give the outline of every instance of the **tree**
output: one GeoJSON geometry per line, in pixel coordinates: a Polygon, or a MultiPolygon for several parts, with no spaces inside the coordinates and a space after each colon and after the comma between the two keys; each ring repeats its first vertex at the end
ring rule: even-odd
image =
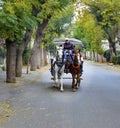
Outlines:
{"type": "Polygon", "coordinates": [[[6,40],[7,55],[6,60],[7,58],[6,63],[7,73],[6,82],[16,82],[16,57],[17,53],[16,52],[17,48],[19,45],[24,36],[26,30],[29,29],[35,25],[35,20],[33,16],[31,14],[31,7],[29,2],[27,1],[21,0],[23,1],[18,1],[14,0],[10,1],[3,0],[4,2],[2,6],[2,8],[0,12],[0,36],[1,38],[6,40]]]}
{"type": "Polygon", "coordinates": [[[84,43],[85,41],[86,48],[87,50],[99,53],[100,55],[102,51],[102,47],[101,47],[102,45],[101,41],[103,37],[103,31],[100,26],[99,27],[96,23],[96,19],[95,21],[94,15],[92,15],[85,11],[84,13],[83,11],[83,14],[78,16],[78,21],[77,19],[75,26],[76,24],[76,28],[74,32],[74,36],[78,38],[79,39],[81,39],[84,43]]]}
{"type": "MultiPolygon", "coordinates": [[[[69,4],[74,1],[72,0],[65,0],[64,2],[61,0],[57,1],[51,0],[34,0],[36,1],[28,0],[23,0],[19,1],[13,0],[8,0],[10,1],[3,0],[3,3],[2,8],[0,12],[0,36],[1,38],[6,40],[7,52],[7,76],[6,81],[9,82],[16,82],[16,75],[19,76],[21,76],[21,71],[22,61],[21,57],[23,53],[24,49],[28,43],[30,41],[32,32],[36,25],[36,21],[37,19],[37,23],[35,41],[33,50],[32,54],[34,56],[30,58],[34,58],[36,57],[36,52],[35,48],[36,46],[39,47],[41,42],[44,37],[45,33],[48,23],[53,15],[55,11],[60,10],[67,7],[65,5],[69,4]],[[16,67],[16,63],[17,61],[17,65],[16,67]],[[15,52],[18,51],[17,53],[15,52]],[[17,59],[16,57],[17,55],[17,59]]],[[[30,59],[32,60],[33,63],[33,60],[34,59],[30,59]]],[[[34,62],[38,62],[36,61],[34,61],[34,62]]]]}
{"type": "Polygon", "coordinates": [[[118,0],[101,0],[93,1],[83,0],[84,3],[88,6],[89,6],[89,12],[92,13],[95,17],[97,21],[98,25],[100,25],[105,32],[105,38],[108,40],[109,44],[110,51],[111,55],[111,57],[116,55],[116,46],[115,48],[116,40],[116,36],[118,35],[118,31],[120,28],[120,15],[119,11],[120,7],[120,1],[118,0]]]}
{"type": "Polygon", "coordinates": [[[48,47],[50,51],[51,54],[55,54],[56,50],[56,49],[53,43],[50,42],[52,42],[54,38],[58,38],[63,36],[64,35],[71,36],[67,33],[69,33],[69,27],[71,26],[71,22],[73,18],[74,15],[73,14],[74,10],[73,5],[72,6],[68,6],[68,7],[61,11],[59,11],[59,15],[58,16],[58,12],[55,12],[54,16],[52,16],[52,18],[49,23],[47,29],[45,36],[45,38],[43,40],[44,47],[48,47]]]}
{"type": "Polygon", "coordinates": [[[16,62],[16,77],[21,77],[22,73],[22,72],[23,60],[22,62],[23,58],[23,53],[25,49],[28,44],[28,42],[29,44],[32,36],[33,30],[32,28],[31,30],[29,29],[27,30],[26,31],[26,32],[22,41],[20,45],[17,49],[16,62]]]}
{"type": "Polygon", "coordinates": [[[38,58],[39,58],[41,57],[37,57],[40,55],[38,51],[39,51],[40,47],[40,43],[41,44],[44,37],[45,37],[45,33],[47,29],[49,23],[52,18],[54,18],[54,14],[55,16],[57,13],[58,17],[60,13],[60,10],[65,10],[63,9],[68,7],[67,6],[71,4],[74,1],[72,0],[64,0],[64,2],[61,0],[55,2],[54,0],[48,1],[50,0],[46,1],[41,5],[41,8],[38,14],[38,19],[39,21],[37,30],[35,38],[34,45],[31,58],[31,70],[36,70],[37,67],[39,67],[39,63],[38,58]],[[42,23],[41,21],[42,19],[42,23]]]}
{"type": "Polygon", "coordinates": [[[69,33],[68,30],[69,32],[69,26],[70,28],[71,24],[74,14],[73,15],[74,11],[74,8],[72,4],[71,6],[69,6],[63,10],[64,11],[59,12],[59,16],[58,13],[58,11],[52,19],[51,18],[50,25],[50,29],[49,27],[50,31],[51,31],[55,33],[56,35],[54,36],[61,37],[63,33],[65,35],[69,33]]]}

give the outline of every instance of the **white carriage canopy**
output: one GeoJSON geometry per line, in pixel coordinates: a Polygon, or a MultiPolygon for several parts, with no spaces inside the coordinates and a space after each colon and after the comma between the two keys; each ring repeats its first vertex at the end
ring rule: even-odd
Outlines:
{"type": "MultiPolygon", "coordinates": [[[[73,42],[73,45],[80,45],[82,48],[84,46],[81,40],[80,40],[73,38],[69,38],[69,40],[72,44],[73,42]]],[[[64,44],[65,40],[65,38],[56,38],[53,40],[53,44],[57,45],[61,45],[64,44]]]]}

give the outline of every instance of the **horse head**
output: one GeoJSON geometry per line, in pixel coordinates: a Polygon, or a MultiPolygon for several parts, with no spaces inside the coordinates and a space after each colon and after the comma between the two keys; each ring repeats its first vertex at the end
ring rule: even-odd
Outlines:
{"type": "Polygon", "coordinates": [[[73,56],[73,62],[74,66],[79,66],[81,64],[81,60],[80,53],[76,50],[73,56]]]}
{"type": "Polygon", "coordinates": [[[63,49],[58,49],[57,52],[56,60],[60,62],[62,62],[63,56],[63,49]]]}

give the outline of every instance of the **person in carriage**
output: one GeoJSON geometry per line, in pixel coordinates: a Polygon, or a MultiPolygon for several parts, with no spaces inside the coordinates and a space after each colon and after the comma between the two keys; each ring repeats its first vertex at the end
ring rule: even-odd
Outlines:
{"type": "MultiPolygon", "coordinates": [[[[69,38],[65,38],[65,42],[63,46],[64,56],[63,58],[65,63],[66,61],[67,52],[69,52],[69,53],[71,57],[74,51],[74,46],[69,40],[69,38]]],[[[70,57],[70,59],[71,59],[71,58],[70,57]]]]}

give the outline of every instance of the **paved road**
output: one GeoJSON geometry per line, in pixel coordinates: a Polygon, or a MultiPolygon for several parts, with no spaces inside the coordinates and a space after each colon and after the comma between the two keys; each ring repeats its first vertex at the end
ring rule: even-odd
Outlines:
{"type": "Polygon", "coordinates": [[[84,70],[83,81],[81,82],[81,86],[77,92],[72,92],[71,87],[71,79],[64,80],[64,92],[61,92],[57,89],[52,87],[53,81],[50,80],[50,73],[48,72],[44,73],[39,80],[28,85],[17,86],[15,87],[10,87],[3,90],[3,95],[2,99],[4,99],[11,104],[11,109],[15,110],[13,115],[9,117],[3,124],[0,128],[120,128],[120,73],[117,73],[100,68],[85,62],[84,65],[84,70]],[[6,96],[4,93],[5,90],[6,96]]]}

